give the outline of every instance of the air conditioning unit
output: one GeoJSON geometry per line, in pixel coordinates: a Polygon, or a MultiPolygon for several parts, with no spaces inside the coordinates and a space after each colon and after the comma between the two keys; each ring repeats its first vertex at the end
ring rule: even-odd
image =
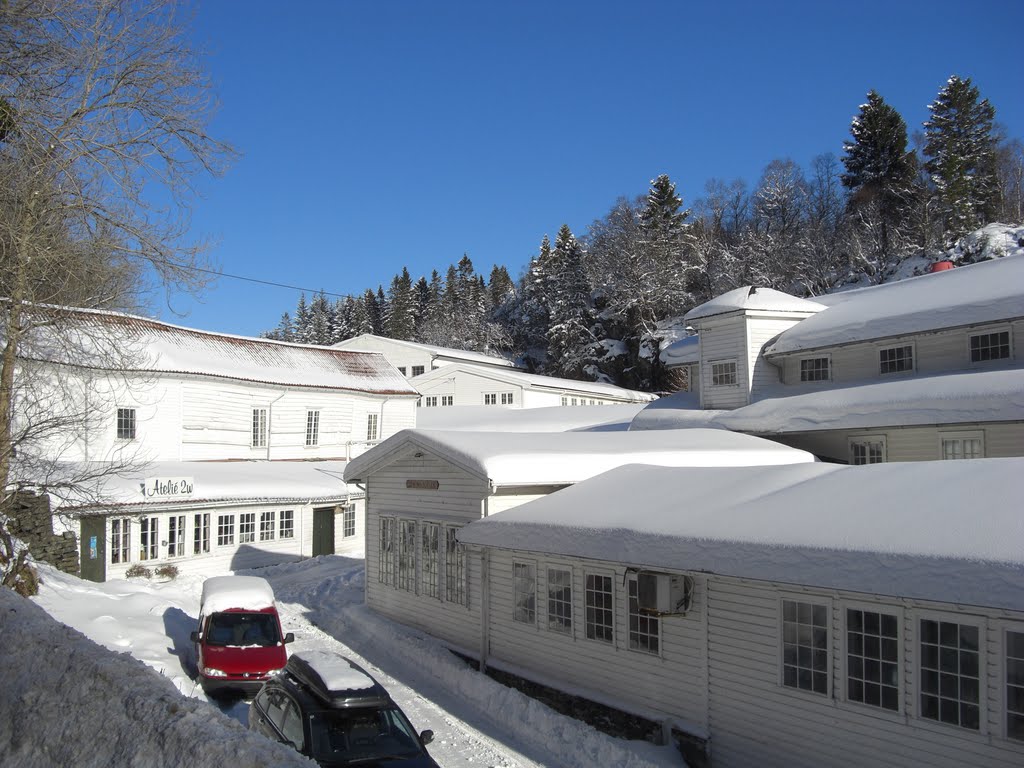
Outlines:
{"type": "Polygon", "coordinates": [[[684,615],[689,610],[693,588],[693,581],[689,576],[645,571],[638,571],[637,576],[637,587],[638,605],[640,612],[657,616],[676,615],[684,615]]]}

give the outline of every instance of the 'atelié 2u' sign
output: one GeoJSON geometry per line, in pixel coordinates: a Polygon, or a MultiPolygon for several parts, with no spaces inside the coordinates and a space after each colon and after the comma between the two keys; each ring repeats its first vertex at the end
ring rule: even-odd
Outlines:
{"type": "Polygon", "coordinates": [[[147,498],[176,498],[192,496],[194,490],[194,479],[190,477],[178,477],[170,478],[158,477],[145,479],[142,487],[143,495],[147,498]]]}

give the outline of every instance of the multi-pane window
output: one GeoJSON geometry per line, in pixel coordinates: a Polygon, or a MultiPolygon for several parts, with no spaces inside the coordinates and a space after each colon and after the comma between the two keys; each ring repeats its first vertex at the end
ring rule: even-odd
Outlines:
{"type": "Polygon", "coordinates": [[[973,363],[995,360],[1006,359],[1010,358],[1010,338],[1009,331],[1000,331],[1000,332],[972,335],[969,340],[970,346],[970,358],[973,363]]]}
{"type": "Polygon", "coordinates": [[[1006,662],[1005,666],[1006,688],[1006,734],[1008,738],[1024,742],[1024,631],[1006,631],[1006,662]]]}
{"type": "Polygon", "coordinates": [[[983,438],[978,434],[973,434],[969,436],[941,436],[942,459],[949,460],[983,458],[984,454],[983,438]]]}
{"type": "Polygon", "coordinates": [[[118,408],[116,420],[116,435],[118,440],[134,440],[136,436],[136,409],[132,408],[118,408]]]}
{"type": "Polygon", "coordinates": [[[397,367],[398,372],[403,376],[406,376],[406,370],[407,370],[405,366],[401,366],[397,367]]]}
{"type": "Polygon", "coordinates": [[[421,537],[421,589],[424,596],[435,598],[439,598],[439,525],[425,522],[422,526],[421,537]]]}
{"type": "Polygon", "coordinates": [[[587,573],[585,579],[585,630],[587,638],[609,643],[613,642],[614,638],[613,629],[614,625],[613,606],[613,582],[611,576],[587,573]]]}
{"type": "Polygon", "coordinates": [[[829,659],[828,605],[790,600],[783,600],[783,682],[785,686],[828,695],[829,659]]]}
{"type": "Polygon", "coordinates": [[[891,614],[848,608],[846,612],[846,659],[847,699],[893,711],[899,711],[899,667],[900,651],[897,616],[891,614]]]}
{"type": "Polygon", "coordinates": [[[374,441],[378,439],[378,414],[368,414],[367,419],[367,441],[374,441]]]}
{"type": "Polygon", "coordinates": [[[423,407],[436,407],[438,404],[438,396],[425,396],[423,399],[423,407]]]}
{"type": "Polygon", "coordinates": [[[909,345],[881,349],[879,352],[880,374],[886,374],[899,372],[912,371],[914,367],[913,356],[913,347],[909,345]]]}
{"type": "Polygon", "coordinates": [[[267,424],[268,412],[266,408],[254,408],[252,411],[252,425],[251,446],[257,448],[267,447],[267,424]]]}
{"type": "Polygon", "coordinates": [[[514,606],[513,619],[518,622],[534,624],[536,620],[536,569],[533,563],[513,562],[513,594],[514,606]]]}
{"type": "Polygon", "coordinates": [[[510,405],[514,404],[513,392],[504,392],[500,394],[500,396],[502,405],[510,405]]]}
{"type": "Polygon", "coordinates": [[[830,358],[826,357],[800,359],[800,378],[801,382],[807,382],[828,381],[830,378],[830,358]]]}
{"type": "Polygon", "coordinates": [[[305,442],[306,446],[318,446],[319,434],[320,410],[307,410],[306,437],[305,442]]]}
{"type": "Polygon", "coordinates": [[[885,462],[885,440],[882,438],[864,438],[850,441],[850,463],[854,465],[865,465],[885,462]]]}
{"type": "Polygon", "coordinates": [[[416,522],[412,520],[402,520],[399,524],[398,575],[398,588],[412,592],[415,588],[415,570],[416,566],[415,553],[416,522]]]}
{"type": "Polygon", "coordinates": [[[441,395],[441,407],[450,406],[454,405],[454,395],[441,395]]]}
{"type": "Polygon", "coordinates": [[[158,518],[154,517],[143,517],[140,522],[140,560],[154,560],[158,558],[158,518]]]}
{"type": "Polygon", "coordinates": [[[279,539],[290,539],[294,537],[294,510],[281,510],[279,520],[279,539]]]}
{"type": "Polygon", "coordinates": [[[642,651],[653,654],[659,654],[660,621],[657,617],[645,614],[640,611],[639,600],[638,582],[635,575],[630,577],[628,581],[629,611],[629,647],[634,650],[642,651]]]}
{"type": "Polygon", "coordinates": [[[447,601],[465,605],[466,603],[464,546],[457,541],[456,535],[459,528],[450,527],[445,530],[446,543],[445,558],[445,597],[447,601]]]}
{"type": "Polygon", "coordinates": [[[974,730],[980,729],[980,682],[979,628],[974,625],[930,619],[920,619],[920,715],[925,718],[974,730]]]}
{"type": "Polygon", "coordinates": [[[231,514],[229,515],[218,515],[217,534],[217,545],[220,546],[234,545],[235,515],[231,514]]]}
{"type": "Polygon", "coordinates": [[[547,592],[548,596],[547,623],[548,629],[561,633],[570,634],[572,630],[572,574],[570,570],[559,568],[548,568],[547,575],[547,592]]]}
{"type": "Polygon", "coordinates": [[[256,516],[254,512],[240,513],[239,536],[239,543],[251,543],[255,541],[255,520],[256,516]]]}
{"type": "Polygon", "coordinates": [[[184,556],[185,552],[185,526],[186,518],[184,515],[172,516],[168,520],[167,556],[171,558],[184,556]]]}
{"type": "Polygon", "coordinates": [[[342,516],[342,534],[343,538],[350,538],[356,536],[356,525],[355,506],[350,504],[343,509],[342,516]]]}
{"type": "Polygon", "coordinates": [[[276,532],[276,511],[265,511],[260,513],[260,541],[274,540],[276,532]]]}
{"type": "Polygon", "coordinates": [[[380,533],[378,573],[378,580],[385,584],[394,584],[395,546],[395,535],[396,519],[383,516],[380,520],[380,533]]]}
{"type": "Polygon", "coordinates": [[[125,563],[130,561],[130,519],[124,518],[113,518],[111,521],[111,564],[125,563]]]}
{"type": "Polygon", "coordinates": [[[497,393],[485,393],[483,396],[485,406],[486,405],[493,405],[497,404],[497,393]]]}
{"type": "Polygon", "coordinates": [[[417,366],[411,366],[411,375],[415,377],[423,374],[425,370],[425,367],[421,365],[417,366]]]}
{"type": "Polygon", "coordinates": [[[210,549],[210,513],[194,514],[194,525],[193,546],[194,554],[200,554],[209,553],[210,549]]]}
{"type": "Polygon", "coordinates": [[[712,375],[711,382],[713,386],[733,386],[737,384],[737,365],[735,361],[712,362],[712,375]]]}

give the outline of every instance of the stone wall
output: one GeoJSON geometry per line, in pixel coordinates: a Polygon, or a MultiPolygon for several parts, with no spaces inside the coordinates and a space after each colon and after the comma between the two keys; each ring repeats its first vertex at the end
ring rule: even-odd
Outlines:
{"type": "Polygon", "coordinates": [[[25,543],[34,559],[48,563],[62,571],[75,575],[80,575],[79,549],[77,540],[73,533],[67,532],[60,535],[54,534],[48,496],[25,493],[20,493],[14,499],[8,514],[8,527],[11,534],[25,543]]]}

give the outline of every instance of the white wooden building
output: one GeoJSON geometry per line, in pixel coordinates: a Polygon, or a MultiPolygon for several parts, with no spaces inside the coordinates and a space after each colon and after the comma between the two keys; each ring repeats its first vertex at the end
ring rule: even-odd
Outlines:
{"type": "Polygon", "coordinates": [[[238,567],[266,563],[265,552],[300,556],[361,547],[350,520],[354,511],[361,517],[361,494],[341,481],[340,463],[415,423],[417,392],[381,355],[210,333],[112,312],[61,311],[54,322],[23,342],[25,377],[32,375],[35,399],[22,398],[14,416],[24,425],[45,425],[69,415],[69,429],[42,429],[40,440],[25,443],[14,475],[61,503],[63,478],[108,471],[137,490],[143,483],[172,484],[175,479],[193,478],[192,493],[145,500],[140,507],[113,481],[111,497],[102,497],[103,488],[77,483],[78,491],[93,489],[90,498],[68,497],[60,519],[80,539],[83,576],[100,580],[132,563],[195,562],[214,568],[229,562],[238,567]],[[16,475],[57,459],[61,470],[41,479],[38,474],[16,475]],[[230,533],[228,515],[219,509],[249,505],[238,510],[237,533],[230,533]],[[281,487],[277,490],[256,482],[264,473],[281,487]],[[252,514],[265,525],[250,538],[252,514]],[[316,478],[304,494],[299,478],[316,478]],[[319,518],[320,534],[312,539],[315,518],[319,518]],[[240,462],[231,474],[222,462],[240,462]],[[217,532],[218,517],[224,517],[224,530],[217,532]],[[246,486],[264,488],[256,497],[246,486]],[[136,518],[128,522],[125,504],[136,518]],[[115,359],[121,369],[107,368],[115,359]],[[219,482],[234,477],[234,485],[219,482]]]}
{"type": "Polygon", "coordinates": [[[333,345],[337,349],[381,353],[404,376],[411,378],[454,363],[471,363],[475,365],[490,368],[514,368],[514,364],[506,358],[489,354],[448,348],[380,336],[372,334],[362,334],[333,345]]]}
{"type": "Polygon", "coordinates": [[[481,586],[478,564],[467,560],[455,537],[465,523],[497,514],[623,464],[634,462],[680,466],[758,465],[814,462],[811,455],[770,441],[720,430],[696,429],[655,432],[485,433],[406,430],[347,464],[344,479],[366,490],[366,603],[373,609],[397,621],[422,629],[469,653],[478,647],[481,586]]]}
{"type": "Polygon", "coordinates": [[[479,586],[469,610],[451,615],[450,634],[478,641],[472,654],[486,664],[662,722],[664,727],[705,741],[712,768],[860,766],[1010,768],[1024,763],[1024,537],[1018,507],[1004,500],[1024,498],[1024,458],[857,467],[818,464],[702,469],[628,465],[462,528],[457,535],[479,586]]]}

